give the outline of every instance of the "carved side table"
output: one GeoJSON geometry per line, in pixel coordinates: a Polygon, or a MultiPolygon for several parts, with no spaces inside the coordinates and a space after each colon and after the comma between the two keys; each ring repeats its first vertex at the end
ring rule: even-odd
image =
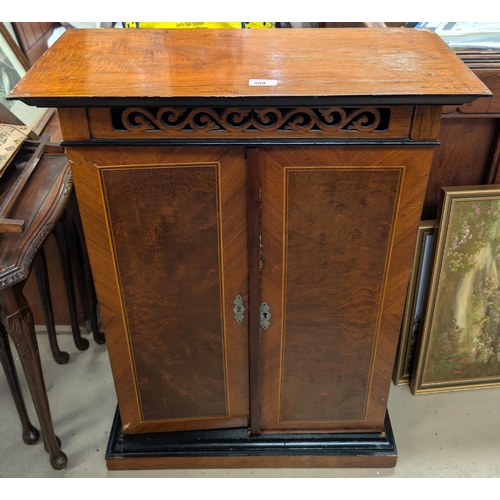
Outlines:
{"type": "MultiPolygon", "coordinates": [[[[0,234],[0,304],[3,322],[17,350],[29,387],[44,438],[45,449],[49,454],[52,467],[58,470],[66,466],[67,458],[60,448],[61,444],[54,431],[40,359],[32,312],[23,292],[23,288],[37,253],[63,213],[73,186],[71,172],[66,156],[61,154],[44,154],[14,205],[11,214],[12,218],[25,220],[25,231],[19,234],[13,233],[0,234]]],[[[16,168],[5,174],[0,187],[0,203],[16,180],[18,173],[16,168]]],[[[26,431],[31,429],[29,422],[23,423],[23,439],[26,431]]],[[[28,436],[29,441],[36,442],[36,436],[28,436]]],[[[3,341],[4,353],[9,348],[3,341]]]]}

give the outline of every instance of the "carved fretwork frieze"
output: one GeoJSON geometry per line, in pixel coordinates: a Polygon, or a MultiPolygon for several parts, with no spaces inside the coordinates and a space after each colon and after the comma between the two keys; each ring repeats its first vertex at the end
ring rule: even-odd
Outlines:
{"type": "Polygon", "coordinates": [[[162,136],[192,136],[197,134],[250,136],[257,135],[264,132],[283,137],[294,135],[318,135],[328,137],[333,135],[358,134],[384,132],[388,130],[391,112],[391,108],[331,106],[327,107],[246,107],[212,108],[208,107],[192,108],[163,107],[157,108],[133,107],[111,109],[112,124],[114,132],[128,132],[134,135],[155,133],[162,136]]]}

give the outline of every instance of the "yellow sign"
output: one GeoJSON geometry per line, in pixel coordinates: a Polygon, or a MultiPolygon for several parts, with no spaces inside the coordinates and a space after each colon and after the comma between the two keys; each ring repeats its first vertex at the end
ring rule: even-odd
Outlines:
{"type": "Polygon", "coordinates": [[[275,28],[275,22],[265,22],[124,22],[123,25],[126,28],[151,28],[174,29],[184,28],[211,29],[229,29],[233,28],[248,29],[252,28],[263,29],[275,28]]]}

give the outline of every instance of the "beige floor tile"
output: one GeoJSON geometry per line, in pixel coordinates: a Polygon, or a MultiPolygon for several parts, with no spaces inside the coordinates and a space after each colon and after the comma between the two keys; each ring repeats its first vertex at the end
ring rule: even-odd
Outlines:
{"type": "MultiPolygon", "coordinates": [[[[71,354],[71,362],[65,366],[57,365],[51,358],[46,335],[38,334],[44,374],[56,432],[62,441],[64,450],[69,459],[68,467],[62,472],[52,471],[42,443],[29,447],[22,442],[20,425],[4,376],[0,371],[0,477],[500,477],[500,428],[497,421],[500,410],[500,389],[489,389],[427,395],[412,396],[407,386],[391,387],[389,409],[399,453],[398,463],[395,469],[272,469],[141,471],[109,472],[106,468],[104,456],[116,403],[116,399],[106,347],[95,345],[92,341],[89,351],[77,352],[70,335],[60,335],[60,346],[71,354]]],[[[19,371],[26,402],[34,424],[39,425],[18,363],[19,371]]]]}

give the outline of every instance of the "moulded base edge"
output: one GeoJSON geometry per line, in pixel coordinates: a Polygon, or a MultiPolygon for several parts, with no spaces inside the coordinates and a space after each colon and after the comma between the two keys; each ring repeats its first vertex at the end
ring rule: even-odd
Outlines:
{"type": "Polygon", "coordinates": [[[396,466],[397,451],[388,413],[386,416],[383,433],[292,434],[268,434],[251,438],[247,428],[240,428],[162,433],[124,435],[118,408],[113,423],[106,453],[106,461],[108,470],[187,469],[227,468],[362,468],[388,468],[396,466]]]}

